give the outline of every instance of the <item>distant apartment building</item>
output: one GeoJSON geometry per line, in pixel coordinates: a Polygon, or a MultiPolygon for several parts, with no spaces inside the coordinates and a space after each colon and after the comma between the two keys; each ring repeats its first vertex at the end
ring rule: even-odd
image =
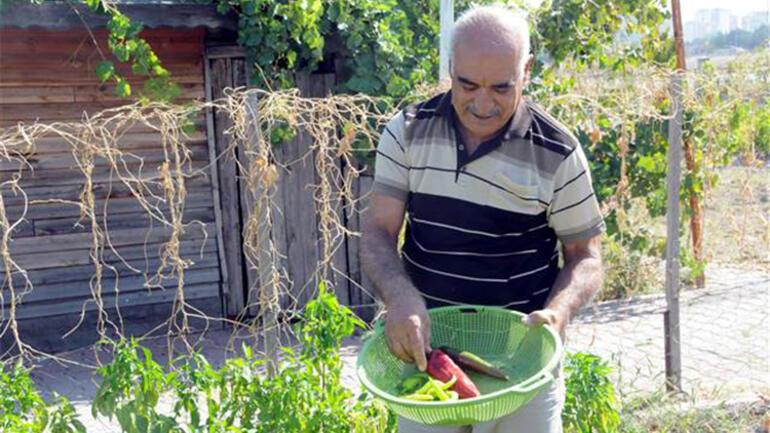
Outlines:
{"type": "Polygon", "coordinates": [[[741,29],[739,16],[731,15],[730,18],[730,32],[741,29]]]}
{"type": "Polygon", "coordinates": [[[695,22],[699,32],[701,32],[701,37],[705,37],[714,34],[720,34],[729,33],[731,29],[731,19],[732,15],[729,10],[716,8],[718,9],[701,9],[696,12],[695,22]]]}
{"type": "Polygon", "coordinates": [[[684,23],[683,29],[684,31],[685,41],[689,42],[698,39],[707,38],[719,34],[725,34],[737,30],[753,31],[764,25],[770,25],[770,10],[750,13],[740,18],[736,16],[726,9],[701,9],[696,12],[695,20],[684,23]]]}
{"type": "Polygon", "coordinates": [[[749,31],[753,31],[759,28],[764,25],[770,25],[770,11],[762,11],[760,12],[753,12],[743,17],[742,22],[742,29],[749,31]]]}

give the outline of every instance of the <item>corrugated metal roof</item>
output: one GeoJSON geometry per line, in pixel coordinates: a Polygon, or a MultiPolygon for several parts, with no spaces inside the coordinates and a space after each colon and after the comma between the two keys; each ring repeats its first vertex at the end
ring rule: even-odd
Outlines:
{"type": "MultiPolygon", "coordinates": [[[[232,13],[225,15],[218,13],[215,5],[210,2],[199,0],[117,0],[118,8],[125,14],[151,28],[166,26],[178,28],[188,28],[203,27],[220,30],[237,30],[237,16],[232,13]]],[[[84,20],[88,26],[93,28],[104,27],[107,21],[106,17],[92,12],[83,4],[72,5],[58,1],[46,1],[42,4],[14,3],[6,6],[0,15],[0,27],[36,28],[59,30],[82,27],[84,20]],[[72,8],[76,7],[80,17],[72,8]]]]}

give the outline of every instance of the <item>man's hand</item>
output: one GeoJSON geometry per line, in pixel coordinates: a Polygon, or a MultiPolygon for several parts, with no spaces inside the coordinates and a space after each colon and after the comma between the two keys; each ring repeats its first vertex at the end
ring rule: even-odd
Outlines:
{"type": "Polygon", "coordinates": [[[523,318],[523,322],[527,325],[531,327],[543,324],[547,324],[553,327],[558,333],[563,340],[565,336],[565,331],[568,320],[568,318],[561,314],[556,310],[545,308],[545,309],[534,311],[523,318]]]}
{"type": "Polygon", "coordinates": [[[392,353],[405,362],[414,362],[421,371],[426,371],[427,365],[426,352],[430,350],[430,321],[423,299],[409,299],[412,297],[401,299],[388,306],[385,324],[385,334],[388,345],[392,353]]]}
{"type": "Polygon", "coordinates": [[[600,237],[596,236],[588,239],[563,243],[564,266],[558,275],[544,309],[532,312],[523,319],[524,323],[530,326],[546,323],[553,326],[563,340],[565,336],[565,330],[572,317],[586,304],[601,287],[603,278],[600,237]]]}
{"type": "Polygon", "coordinates": [[[424,299],[405,272],[397,248],[397,238],[403,222],[405,209],[405,202],[374,192],[362,224],[362,241],[361,258],[363,269],[372,281],[378,296],[384,303],[387,309],[385,332],[387,342],[392,353],[403,361],[416,363],[419,369],[424,371],[427,366],[425,351],[429,350],[430,332],[430,325],[424,299]]]}

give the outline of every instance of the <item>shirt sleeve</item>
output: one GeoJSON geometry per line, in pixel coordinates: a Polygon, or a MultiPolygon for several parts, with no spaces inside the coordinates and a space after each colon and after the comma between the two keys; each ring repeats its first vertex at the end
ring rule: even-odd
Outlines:
{"type": "Polygon", "coordinates": [[[409,167],[405,146],[404,133],[405,127],[403,113],[400,112],[390,120],[383,130],[377,147],[376,156],[373,191],[406,202],[409,191],[409,185],[408,181],[409,167]]]}
{"type": "Polygon", "coordinates": [[[560,240],[565,241],[571,241],[591,238],[602,233],[605,227],[602,215],[593,188],[588,162],[580,144],[570,153],[557,169],[554,178],[554,189],[552,199],[548,211],[549,226],[553,228],[560,240]]]}

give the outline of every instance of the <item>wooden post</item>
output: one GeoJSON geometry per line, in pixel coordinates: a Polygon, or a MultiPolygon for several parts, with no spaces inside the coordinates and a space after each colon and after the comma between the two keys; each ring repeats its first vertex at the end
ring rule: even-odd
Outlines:
{"type": "MultiPolygon", "coordinates": [[[[668,391],[682,391],[681,372],[680,321],[679,308],[679,237],[680,193],[681,178],[683,106],[682,96],[683,70],[679,68],[673,77],[671,93],[674,117],[669,121],[667,191],[667,208],[666,271],[666,291],[667,309],[664,314],[666,387],[668,391]]],[[[677,53],[683,53],[683,42],[681,38],[681,20],[679,4],[679,0],[672,0],[672,4],[675,34],[677,41],[677,53]]]]}
{"type": "MultiPolygon", "coordinates": [[[[312,145],[312,137],[300,127],[295,138],[281,144],[274,152],[278,164],[287,166],[285,170],[281,168],[275,200],[276,204],[281,210],[281,214],[274,217],[273,238],[279,251],[285,256],[283,263],[289,277],[289,295],[282,300],[282,310],[296,308],[300,310],[314,296],[317,285],[315,272],[318,261],[318,228],[314,205],[314,192],[309,186],[316,185],[316,176],[313,155],[308,155],[308,150],[312,145]]],[[[309,96],[312,90],[311,85],[314,77],[306,73],[298,73],[294,78],[302,96],[309,96]]]]}
{"type": "MultiPolygon", "coordinates": [[[[703,242],[703,213],[702,204],[692,185],[689,188],[689,201],[692,212],[690,220],[690,224],[693,254],[697,261],[703,261],[703,250],[702,246],[703,242]]],[[[681,14],[679,4],[679,0],[672,0],[672,6],[674,26],[674,33],[676,46],[677,64],[677,70],[681,73],[687,70],[684,43],[683,31],[681,21],[681,14]]],[[[692,140],[684,140],[684,156],[688,172],[695,174],[699,171],[699,167],[696,163],[692,140]]],[[[700,288],[705,287],[705,274],[702,274],[696,278],[696,286],[700,288]]]]}
{"type": "Polygon", "coordinates": [[[451,53],[451,35],[454,22],[454,0],[440,0],[440,57],[439,82],[449,77],[449,60],[451,53]]]}
{"type": "MultiPolygon", "coordinates": [[[[220,297],[222,305],[222,315],[227,316],[229,312],[225,294],[229,295],[230,287],[224,245],[222,227],[222,216],[217,158],[214,122],[214,112],[213,108],[206,108],[206,132],[212,187],[212,194],[214,207],[217,247],[220,264],[219,268],[221,280],[220,291],[220,297]]],[[[210,103],[213,99],[211,80],[210,61],[208,57],[204,55],[204,81],[206,101],[210,103]]]]}
{"type": "MultiPolygon", "coordinates": [[[[230,138],[223,133],[232,123],[227,113],[215,112],[213,118],[215,137],[214,150],[217,160],[216,164],[212,164],[212,174],[216,166],[219,199],[215,200],[215,209],[221,205],[220,216],[221,224],[217,225],[218,232],[221,236],[223,248],[222,265],[223,286],[227,289],[225,293],[226,311],[228,316],[234,317],[241,313],[244,306],[243,258],[241,252],[242,241],[240,231],[240,223],[239,196],[237,178],[237,165],[235,159],[235,154],[230,147],[230,138]]],[[[231,64],[230,59],[220,58],[212,60],[205,58],[208,82],[207,90],[211,99],[215,100],[224,96],[223,89],[227,87],[233,87],[231,64]]]]}

